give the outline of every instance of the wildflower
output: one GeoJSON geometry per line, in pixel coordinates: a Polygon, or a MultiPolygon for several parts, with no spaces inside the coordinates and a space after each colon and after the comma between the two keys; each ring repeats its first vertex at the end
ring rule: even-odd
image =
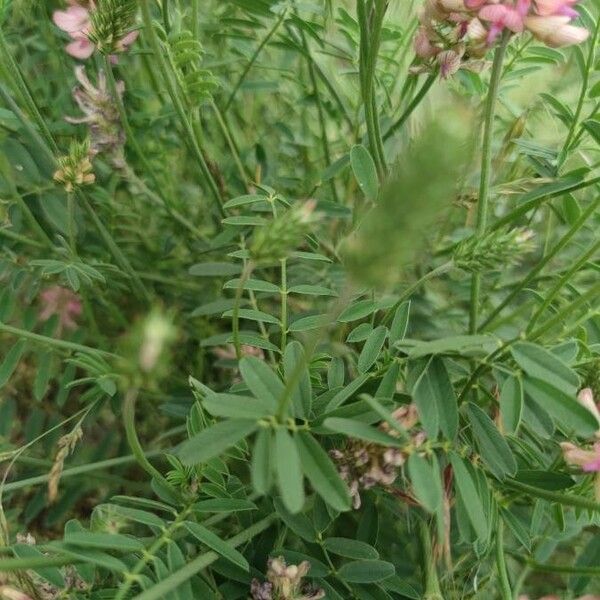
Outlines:
{"type": "Polygon", "coordinates": [[[108,54],[124,53],[136,40],[138,36],[138,31],[126,31],[131,27],[134,14],[133,3],[126,0],[100,0],[97,7],[93,0],[85,4],[76,0],[69,0],[69,7],[65,10],[58,10],[53,13],[53,20],[56,26],[67,33],[73,41],[66,46],[66,52],[75,58],[83,60],[90,58],[97,48],[102,52],[108,54]]]}
{"type": "Polygon", "coordinates": [[[525,24],[535,37],[550,47],[562,47],[570,45],[582,43],[589,37],[589,31],[582,27],[570,25],[570,17],[557,15],[551,16],[530,16],[525,19],[525,24]]]}
{"type": "MultiPolygon", "coordinates": [[[[330,452],[330,456],[337,463],[340,476],[347,483],[352,500],[354,509],[360,508],[361,504],[360,489],[367,490],[377,486],[389,487],[395,482],[399,474],[399,469],[405,464],[408,454],[408,449],[391,448],[372,443],[367,443],[357,440],[350,440],[343,450],[335,449],[330,452]]],[[[402,406],[393,413],[399,425],[405,429],[410,429],[418,422],[418,415],[415,404],[402,406]]],[[[410,447],[418,447],[427,439],[423,431],[414,431],[411,435],[410,447]]],[[[394,437],[398,437],[398,432],[393,429],[386,423],[381,423],[379,429],[394,437]]]]}
{"type": "Polygon", "coordinates": [[[78,295],[69,289],[61,286],[53,286],[44,290],[40,295],[41,305],[41,310],[39,314],[40,320],[46,321],[56,314],[59,320],[58,327],[59,333],[64,329],[72,330],[77,328],[76,318],[80,316],[82,312],[82,304],[78,295]]]}
{"type": "Polygon", "coordinates": [[[563,458],[567,464],[580,467],[585,472],[600,472],[600,442],[594,443],[594,450],[585,450],[569,442],[563,442],[560,444],[563,454],[563,458]]]}
{"type": "Polygon", "coordinates": [[[176,334],[176,331],[170,319],[166,317],[158,311],[153,311],[146,320],[143,330],[143,338],[139,353],[139,365],[144,372],[150,372],[154,370],[161,356],[173,340],[176,334]]]}
{"type": "Polygon", "coordinates": [[[67,33],[73,41],[66,46],[66,52],[75,58],[84,60],[90,57],[93,53],[95,48],[94,44],[90,41],[88,36],[91,27],[90,10],[74,0],[70,0],[70,5],[65,11],[58,10],[53,13],[53,20],[56,26],[67,33]]]}
{"type": "Polygon", "coordinates": [[[252,600],[318,600],[325,597],[324,590],[313,587],[302,581],[310,569],[310,563],[304,561],[297,565],[288,565],[282,556],[274,559],[270,558],[268,562],[267,582],[262,583],[255,579],[251,583],[252,600]]]}
{"type": "MultiPolygon", "coordinates": [[[[105,75],[103,71],[99,70],[96,88],[90,81],[83,66],[79,65],[75,69],[75,76],[80,85],[74,88],[72,93],[75,101],[85,116],[80,117],[68,117],[64,118],[70,123],[77,124],[86,123],[89,128],[90,149],[92,154],[103,153],[108,154],[113,165],[118,168],[123,167],[125,163],[123,152],[125,141],[125,134],[115,102],[108,89],[105,75]]],[[[124,82],[120,81],[117,84],[117,92],[121,98],[124,91],[124,82]]]]}
{"type": "MultiPolygon", "coordinates": [[[[593,390],[588,387],[581,389],[577,396],[577,401],[583,406],[590,412],[592,413],[598,422],[599,426],[600,427],[600,411],[594,400],[593,390]]],[[[600,437],[600,428],[599,429],[596,433],[596,437],[600,437]]]]}
{"type": "Polygon", "coordinates": [[[0,598],[4,600],[33,600],[30,596],[25,593],[10,586],[2,585],[0,588],[0,598]]]}
{"type": "Polygon", "coordinates": [[[95,176],[92,170],[90,141],[87,140],[81,143],[73,142],[70,147],[69,154],[58,158],[58,168],[54,174],[53,179],[58,183],[63,184],[66,191],[70,193],[77,187],[93,184],[95,181],[95,176]]]}
{"type": "Polygon", "coordinates": [[[413,44],[417,58],[422,62],[413,68],[412,72],[420,72],[437,68],[443,78],[447,78],[462,68],[479,68],[483,65],[477,59],[483,57],[488,49],[496,43],[502,33],[518,34],[528,30],[538,39],[552,47],[565,46],[582,42],[588,37],[589,32],[584,28],[571,25],[570,21],[578,15],[574,7],[579,0],[427,0],[419,16],[420,26],[417,30],[413,44]]]}

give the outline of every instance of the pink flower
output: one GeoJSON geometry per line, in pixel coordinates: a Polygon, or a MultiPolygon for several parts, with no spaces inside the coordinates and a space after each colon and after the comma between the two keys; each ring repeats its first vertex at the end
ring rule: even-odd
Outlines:
{"type": "Polygon", "coordinates": [[[579,0],[535,0],[535,10],[538,15],[543,16],[557,15],[568,16],[572,18],[577,18],[578,14],[573,7],[577,2],[579,0]]]}
{"type": "Polygon", "coordinates": [[[82,314],[82,303],[78,295],[69,289],[61,286],[53,286],[44,290],[40,295],[41,309],[39,316],[40,320],[46,321],[56,314],[59,320],[59,332],[66,328],[72,330],[77,328],[76,318],[82,314]]]}
{"type": "Polygon", "coordinates": [[[478,18],[491,23],[487,40],[489,45],[493,44],[499,35],[506,29],[516,33],[522,32],[524,28],[524,21],[531,4],[531,0],[517,0],[514,6],[503,4],[489,4],[479,9],[478,18]]]}
{"type": "Polygon", "coordinates": [[[67,33],[74,40],[66,46],[66,50],[69,55],[82,60],[89,58],[93,53],[95,49],[94,44],[89,40],[88,35],[91,28],[91,22],[89,10],[82,6],[73,3],[64,11],[58,10],[53,13],[53,21],[59,28],[67,33]]]}
{"type": "Polygon", "coordinates": [[[600,443],[596,443],[593,450],[585,450],[569,442],[564,442],[560,444],[565,462],[570,465],[581,467],[584,472],[600,472],[600,443]]]}
{"type": "Polygon", "coordinates": [[[589,35],[589,31],[582,27],[569,25],[571,18],[567,16],[557,15],[551,16],[530,16],[525,19],[525,26],[535,37],[550,47],[561,47],[580,43],[586,40],[589,35]]]}
{"type": "MultiPolygon", "coordinates": [[[[76,58],[83,60],[87,59],[92,55],[96,48],[95,44],[88,38],[92,27],[91,18],[91,13],[95,8],[94,2],[90,0],[89,5],[89,9],[81,5],[75,0],[69,0],[69,6],[65,11],[58,10],[53,13],[53,21],[59,28],[67,33],[74,40],[66,46],[67,53],[76,58]]],[[[115,42],[114,49],[117,52],[126,52],[129,48],[136,40],[139,34],[139,31],[131,31],[115,42]]],[[[111,61],[116,62],[116,58],[111,55],[111,61]]]]}

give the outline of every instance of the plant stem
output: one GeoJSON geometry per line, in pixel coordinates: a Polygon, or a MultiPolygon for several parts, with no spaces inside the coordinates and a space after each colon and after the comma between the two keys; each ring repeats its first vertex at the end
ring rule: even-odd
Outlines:
{"type": "Polygon", "coordinates": [[[379,118],[377,112],[375,93],[375,71],[381,36],[383,20],[387,7],[385,0],[374,0],[373,11],[372,15],[368,15],[364,0],[357,0],[357,12],[360,29],[359,71],[363,104],[370,149],[381,181],[387,173],[384,151],[379,128],[379,118]]]}
{"type": "Polygon", "coordinates": [[[536,266],[528,272],[526,276],[496,308],[490,314],[481,325],[481,329],[486,328],[500,313],[522,290],[528,286],[543,269],[571,240],[582,227],[586,224],[588,220],[600,206],[600,194],[581,214],[566,233],[548,253],[546,253],[536,266]]]}
{"type": "Polygon", "coordinates": [[[224,211],[222,205],[222,199],[215,181],[209,169],[190,121],[187,116],[184,104],[173,82],[158,39],[154,30],[150,6],[150,0],[141,0],[140,3],[143,20],[147,37],[156,60],[160,72],[176,112],[190,148],[207,183],[219,214],[224,218],[224,211]]]}
{"type": "Polygon", "coordinates": [[[589,49],[584,72],[580,94],[574,115],[564,144],[557,162],[558,169],[563,165],[565,160],[576,130],[587,94],[591,72],[595,62],[595,51],[600,29],[600,19],[597,19],[592,38],[589,42],[589,49]]]}
{"type": "Polygon", "coordinates": [[[151,296],[127,258],[118,246],[110,233],[96,213],[84,193],[80,191],[77,195],[78,199],[81,203],[93,222],[105,244],[119,265],[127,274],[131,279],[131,284],[134,289],[145,302],[147,304],[151,304],[151,296]]]}
{"type": "Polygon", "coordinates": [[[504,550],[504,523],[500,517],[497,524],[496,539],[496,565],[498,573],[502,600],[514,600],[514,597],[511,588],[506,565],[504,550]]]}
{"type": "Polygon", "coordinates": [[[430,532],[426,523],[423,520],[419,525],[419,530],[423,555],[423,563],[425,586],[424,600],[444,600],[441,592],[434,558],[431,545],[430,532]]]}
{"type": "Polygon", "coordinates": [[[172,487],[159,471],[150,463],[140,443],[135,424],[135,405],[138,394],[138,389],[131,388],[125,394],[122,410],[123,423],[128,443],[132,452],[140,466],[153,478],[165,485],[168,489],[172,489],[172,487]]]}
{"type": "MultiPolygon", "coordinates": [[[[332,164],[331,155],[327,133],[327,123],[318,85],[317,75],[307,39],[303,29],[298,28],[299,33],[303,48],[307,61],[308,70],[312,88],[317,108],[317,112],[321,131],[321,140],[326,166],[327,168],[332,164]]],[[[335,202],[339,202],[339,198],[334,180],[332,178],[330,185],[335,202]]]]}
{"type": "Polygon", "coordinates": [[[75,204],[74,197],[73,193],[68,192],[67,195],[67,204],[68,226],[68,240],[70,249],[72,254],[76,256],[76,235],[75,212],[75,204]]]}
{"type": "Polygon", "coordinates": [[[27,330],[16,328],[0,322],[0,331],[11,334],[23,339],[27,339],[43,345],[54,347],[69,351],[82,352],[92,354],[96,354],[111,358],[119,358],[118,355],[98,349],[68,341],[56,339],[31,332],[27,330]]]}
{"type": "Polygon", "coordinates": [[[430,74],[417,93],[413,98],[405,110],[395,123],[393,123],[383,136],[383,140],[386,141],[396,133],[400,129],[401,129],[411,115],[425,97],[437,79],[438,72],[436,70],[430,74]]]}
{"type": "Polygon", "coordinates": [[[503,486],[524,493],[528,494],[534,497],[569,506],[600,512],[600,504],[587,498],[570,494],[566,494],[542,489],[525,484],[512,479],[508,479],[503,482],[503,486]]]}
{"type": "MultiPolygon", "coordinates": [[[[186,564],[185,566],[163,579],[156,585],[134,597],[133,600],[159,600],[165,597],[165,594],[173,590],[202,570],[209,566],[221,557],[216,552],[210,551],[200,555],[186,564]]],[[[270,527],[276,521],[276,515],[272,514],[247,528],[238,534],[225,541],[231,546],[236,547],[246,543],[270,527]]]]}
{"type": "MultiPolygon", "coordinates": [[[[502,66],[509,38],[509,34],[505,32],[495,52],[485,110],[484,117],[481,170],[477,214],[476,235],[481,236],[486,232],[489,208],[489,194],[492,175],[492,152],[493,130],[496,104],[502,71],[502,66]]],[[[469,322],[469,333],[476,333],[478,328],[478,318],[481,284],[481,273],[476,273],[472,275],[471,290],[471,296],[469,322]]]]}
{"type": "Polygon", "coordinates": [[[281,284],[280,288],[281,306],[281,352],[284,354],[287,343],[287,314],[288,310],[287,303],[288,296],[287,281],[287,260],[285,259],[280,260],[281,266],[281,284]]]}
{"type": "Polygon", "coordinates": [[[236,95],[252,67],[258,58],[258,57],[283,22],[287,14],[287,10],[283,10],[279,17],[267,34],[259,44],[246,66],[238,78],[223,108],[223,115],[227,112],[234,100],[236,95]]]}
{"type": "Polygon", "coordinates": [[[254,268],[252,261],[248,261],[245,265],[238,284],[236,291],[234,305],[232,313],[232,330],[233,340],[237,361],[241,360],[242,356],[241,346],[239,334],[239,313],[242,296],[245,284],[249,278],[254,268]]]}

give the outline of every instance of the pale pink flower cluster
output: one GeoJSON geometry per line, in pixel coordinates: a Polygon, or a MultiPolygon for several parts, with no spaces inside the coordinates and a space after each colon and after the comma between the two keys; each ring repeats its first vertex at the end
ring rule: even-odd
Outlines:
{"type": "Polygon", "coordinates": [[[56,285],[45,289],[40,295],[40,301],[41,309],[39,315],[40,321],[46,321],[55,315],[58,316],[58,326],[59,334],[64,329],[72,330],[77,328],[76,318],[80,316],[82,312],[82,303],[80,297],[68,288],[56,285]]]}
{"type": "MultiPolygon", "coordinates": [[[[570,465],[580,467],[583,472],[594,472],[598,473],[600,478],[600,442],[595,443],[592,450],[588,450],[580,447],[570,442],[564,442],[560,444],[565,462],[570,465]]],[[[584,388],[579,393],[577,397],[578,402],[588,410],[597,420],[599,429],[596,432],[596,438],[600,440],[600,410],[594,399],[593,393],[590,388],[584,388]]]]}
{"type": "Polygon", "coordinates": [[[571,21],[578,16],[574,8],[578,0],[427,0],[419,15],[420,25],[414,38],[414,50],[425,66],[439,68],[442,77],[447,78],[461,68],[473,68],[481,66],[480,60],[495,43],[503,33],[518,34],[528,31],[537,39],[551,47],[567,46],[585,41],[590,33],[585,28],[572,25],[571,21]]]}
{"type": "MultiPolygon", "coordinates": [[[[80,0],[66,0],[69,6],[64,10],[58,10],[53,13],[53,20],[56,26],[68,34],[73,41],[66,46],[67,53],[76,58],[83,60],[88,59],[94,52],[97,46],[88,38],[92,27],[91,16],[92,12],[95,8],[94,0],[87,2],[80,0]]],[[[124,52],[134,43],[138,36],[138,31],[132,31],[119,40],[117,44],[117,51],[124,52]]]]}

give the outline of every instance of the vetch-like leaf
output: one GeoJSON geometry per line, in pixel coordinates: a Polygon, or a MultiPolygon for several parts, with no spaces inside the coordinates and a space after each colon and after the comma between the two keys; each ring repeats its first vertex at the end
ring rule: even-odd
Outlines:
{"type": "Polygon", "coordinates": [[[302,468],[297,445],[295,440],[289,432],[281,427],[276,430],[275,437],[275,453],[274,460],[278,486],[283,502],[287,509],[293,514],[298,513],[303,507],[305,498],[304,493],[302,468]]]}

